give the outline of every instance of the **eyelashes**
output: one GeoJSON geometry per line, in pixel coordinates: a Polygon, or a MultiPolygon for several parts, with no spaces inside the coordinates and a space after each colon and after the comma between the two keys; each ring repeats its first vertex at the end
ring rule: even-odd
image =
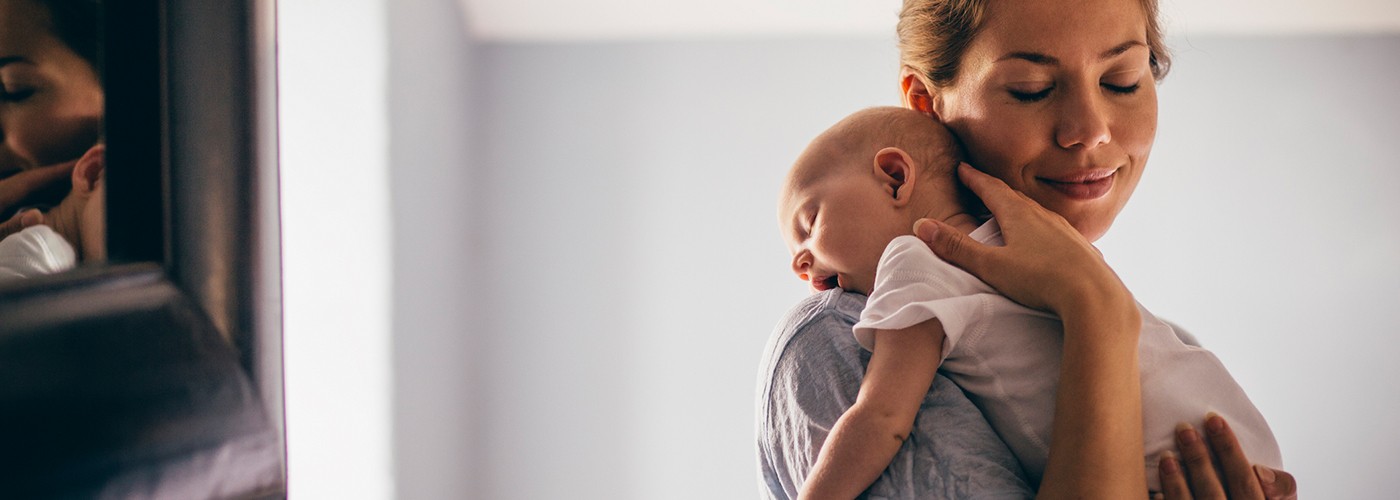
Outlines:
{"type": "MultiPolygon", "coordinates": [[[[1038,102],[1048,97],[1055,88],[1053,85],[1042,90],[1034,92],[1026,92],[1008,89],[1008,93],[1015,99],[1020,102],[1027,103],[1038,102]]],[[[1130,95],[1136,92],[1140,87],[1140,83],[1135,83],[1128,86],[1119,86],[1101,82],[1100,86],[1113,93],[1121,95],[1130,95]]]]}
{"type": "Polygon", "coordinates": [[[0,89],[0,101],[9,102],[17,102],[25,100],[34,94],[35,90],[32,88],[26,88],[13,91],[6,89],[0,89]]]}
{"type": "Polygon", "coordinates": [[[1013,90],[1008,90],[1009,94],[1018,101],[1025,103],[1036,102],[1042,100],[1047,97],[1054,88],[1053,85],[1037,92],[1024,92],[1013,90]]]}

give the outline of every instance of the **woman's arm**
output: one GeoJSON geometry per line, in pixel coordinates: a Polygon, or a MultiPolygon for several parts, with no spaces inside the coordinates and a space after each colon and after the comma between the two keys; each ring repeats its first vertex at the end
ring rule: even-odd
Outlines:
{"type": "Polygon", "coordinates": [[[853,499],[871,485],[888,465],[909,434],[915,417],[936,373],[941,355],[944,333],[940,323],[934,318],[909,328],[900,330],[878,331],[875,335],[875,345],[855,403],[837,422],[821,449],[814,468],[803,487],[800,499],[853,499]]]}
{"type": "Polygon", "coordinates": [[[1144,496],[1146,480],[1142,460],[1142,417],[1137,348],[1141,319],[1132,296],[1098,253],[1074,228],[1063,219],[996,179],[962,164],[958,174],[997,217],[1007,245],[1000,247],[988,247],[937,221],[923,220],[914,229],[940,257],[974,274],[1011,299],[1031,307],[1053,312],[1063,320],[1065,332],[1064,351],[1056,404],[1049,459],[1038,494],[1039,498],[1132,498],[1144,496]]]}
{"type": "Polygon", "coordinates": [[[31,194],[42,189],[61,182],[71,177],[76,161],[71,161],[65,163],[26,170],[4,178],[0,180],[0,211],[8,210],[23,201],[31,194]]]}

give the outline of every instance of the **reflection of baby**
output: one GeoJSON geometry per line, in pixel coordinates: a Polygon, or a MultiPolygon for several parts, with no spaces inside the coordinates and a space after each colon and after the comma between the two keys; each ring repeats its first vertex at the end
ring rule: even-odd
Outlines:
{"type": "Polygon", "coordinates": [[[97,145],[88,150],[76,163],[72,171],[72,190],[60,203],[41,217],[36,211],[32,216],[37,224],[32,222],[23,230],[0,240],[0,282],[18,278],[26,278],[59,272],[73,268],[80,259],[85,262],[100,262],[105,260],[105,193],[103,178],[105,145],[97,145]]]}
{"type": "MultiPolygon", "coordinates": [[[[996,220],[978,224],[962,204],[954,174],[959,161],[958,145],[945,128],[922,114],[899,108],[873,108],[851,115],[814,140],[791,169],[780,200],[780,221],[794,258],[793,270],[819,290],[838,287],[870,296],[853,333],[864,348],[874,351],[885,336],[924,333],[939,347],[930,351],[929,360],[966,392],[1021,462],[1033,486],[1040,483],[1047,460],[1061,357],[1062,324],[1055,316],[1018,305],[971,275],[939,259],[910,230],[919,217],[942,219],[984,244],[1004,245],[996,220]]],[[[1265,420],[1213,353],[1183,343],[1171,327],[1144,310],[1139,346],[1144,422],[1145,466],[1151,489],[1157,489],[1157,456],[1173,447],[1174,426],[1213,411],[1229,420],[1249,458],[1271,467],[1282,467],[1280,452],[1265,420]]],[[[808,480],[823,477],[858,493],[879,475],[899,446],[839,437],[843,432],[850,436],[906,436],[913,421],[899,422],[852,408],[837,423],[808,480]]],[[[917,409],[925,394],[890,394],[868,372],[856,406],[917,409]]]]}

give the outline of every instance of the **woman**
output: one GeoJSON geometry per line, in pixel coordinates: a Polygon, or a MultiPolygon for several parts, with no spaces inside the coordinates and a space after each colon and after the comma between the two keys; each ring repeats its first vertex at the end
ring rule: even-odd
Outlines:
{"type": "MultiPolygon", "coordinates": [[[[103,113],[103,93],[95,62],[97,50],[97,0],[0,0],[0,139],[0,221],[0,239],[18,230],[21,218],[13,210],[26,205],[53,205],[64,196],[75,161],[97,142],[103,113]]],[[[37,214],[29,214],[32,224],[38,221],[37,214]]]]}
{"type": "MultiPolygon", "coordinates": [[[[1155,0],[906,0],[899,24],[904,104],[947,124],[964,143],[970,162],[996,178],[967,170],[962,177],[999,218],[1009,246],[986,249],[936,222],[922,222],[918,229],[936,253],[983,279],[1014,300],[1059,314],[1065,324],[1064,362],[1057,399],[1051,456],[1038,495],[1127,498],[1143,496],[1141,406],[1135,345],[1140,324],[1131,295],[1091,246],[1109,227],[1132,193],[1148,158],[1156,128],[1156,81],[1167,72],[1168,60],[1157,25],[1155,0]]],[[[827,293],[810,298],[792,312],[770,342],[760,394],[760,460],[768,490],[776,497],[787,497],[804,478],[830,425],[854,399],[864,361],[844,322],[864,301],[827,293]]],[[[872,496],[908,497],[1030,494],[1012,460],[956,389],[936,383],[904,448],[871,491],[872,496]]],[[[1267,469],[1255,475],[1224,422],[1214,418],[1206,425],[1225,477],[1217,477],[1206,446],[1194,429],[1179,434],[1185,466],[1170,457],[1160,464],[1167,498],[1216,497],[1258,498],[1293,495],[1292,477],[1267,469]]]]}

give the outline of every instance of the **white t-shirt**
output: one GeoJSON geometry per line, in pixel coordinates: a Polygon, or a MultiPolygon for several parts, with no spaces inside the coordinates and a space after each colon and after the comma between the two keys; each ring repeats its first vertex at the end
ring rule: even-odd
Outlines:
{"type": "MultiPolygon", "coordinates": [[[[874,348],[876,331],[903,329],[937,317],[945,332],[940,371],[964,389],[1020,461],[1033,484],[1039,485],[1046,465],[1062,352],[1062,323],[1056,316],[1016,304],[973,276],[937,257],[924,242],[913,236],[902,236],[890,242],[879,263],[875,285],[859,321],[853,328],[856,338],[865,349],[874,348]]],[[[1139,343],[1146,470],[1150,488],[1159,489],[1156,464],[1161,452],[1174,449],[1174,428],[1180,422],[1199,422],[1206,413],[1214,410],[1229,422],[1251,462],[1282,469],[1281,454],[1268,424],[1218,359],[1207,350],[1182,343],[1170,326],[1139,306],[1143,322],[1139,343]]],[[[970,234],[973,239],[991,245],[1004,245],[999,227],[993,219],[970,234]]]]}
{"type": "Polygon", "coordinates": [[[57,273],[74,268],[77,262],[75,250],[67,241],[46,225],[35,225],[0,240],[0,282],[57,273]]]}

